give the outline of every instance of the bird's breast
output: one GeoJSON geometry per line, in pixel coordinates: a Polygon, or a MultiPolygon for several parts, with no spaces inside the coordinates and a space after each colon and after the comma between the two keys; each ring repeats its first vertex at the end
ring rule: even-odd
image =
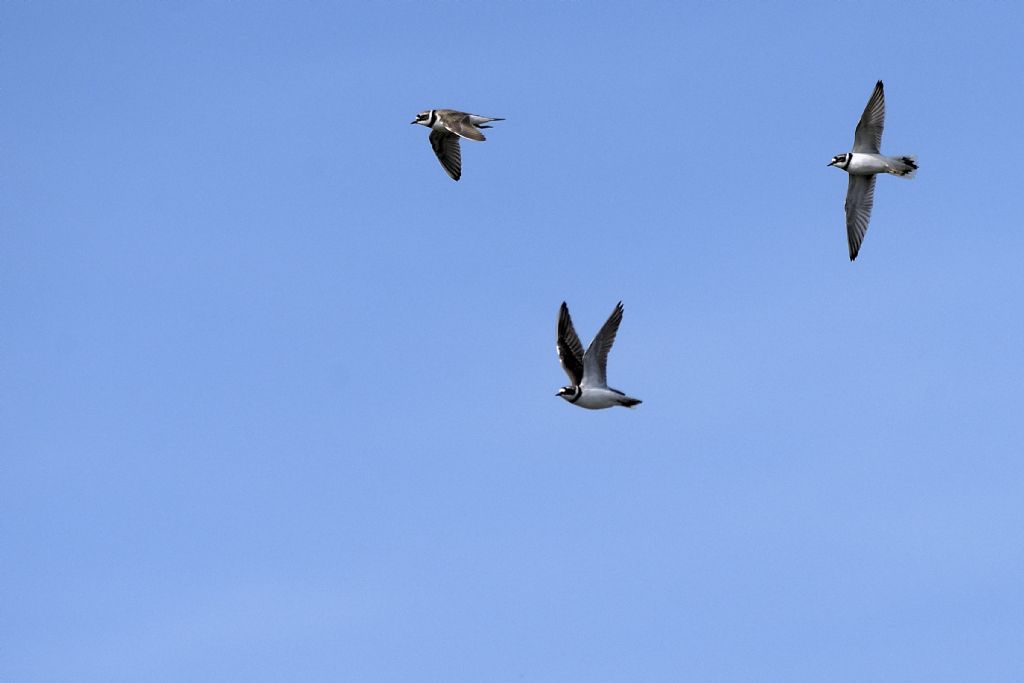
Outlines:
{"type": "Polygon", "coordinates": [[[611,407],[617,405],[619,395],[607,389],[599,388],[584,388],[580,397],[574,404],[584,408],[593,409],[602,409],[611,407]]]}
{"type": "Polygon", "coordinates": [[[847,172],[854,175],[871,175],[886,172],[888,167],[884,157],[880,155],[860,153],[853,153],[852,158],[847,168],[847,172]]]}

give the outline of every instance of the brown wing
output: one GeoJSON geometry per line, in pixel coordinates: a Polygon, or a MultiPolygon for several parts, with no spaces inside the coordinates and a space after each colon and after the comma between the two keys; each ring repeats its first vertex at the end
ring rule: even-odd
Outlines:
{"type": "Polygon", "coordinates": [[[477,141],[484,141],[486,138],[470,120],[470,115],[466,113],[449,110],[437,112],[441,122],[451,133],[456,135],[477,141]]]}

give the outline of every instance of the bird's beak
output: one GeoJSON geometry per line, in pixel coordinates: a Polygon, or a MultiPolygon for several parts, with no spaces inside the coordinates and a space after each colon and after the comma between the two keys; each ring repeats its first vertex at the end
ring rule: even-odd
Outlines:
{"type": "Polygon", "coordinates": [[[556,397],[561,395],[561,391],[559,391],[554,394],[556,397]]]}
{"type": "Polygon", "coordinates": [[[410,122],[410,124],[416,124],[417,122],[417,120],[413,120],[415,121],[410,122]]]}
{"type": "Polygon", "coordinates": [[[835,164],[835,161],[833,160],[828,163],[827,166],[831,166],[835,164]]]}

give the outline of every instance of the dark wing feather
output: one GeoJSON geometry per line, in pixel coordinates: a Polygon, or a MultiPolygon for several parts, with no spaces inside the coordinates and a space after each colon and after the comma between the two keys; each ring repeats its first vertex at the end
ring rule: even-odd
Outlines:
{"type": "Polygon", "coordinates": [[[885,106],[883,86],[882,81],[878,81],[856,128],[853,152],[879,154],[885,115],[885,106]]]}
{"type": "Polygon", "coordinates": [[[620,301],[591,343],[584,356],[584,372],[586,385],[590,386],[607,387],[606,372],[607,356],[615,340],[618,329],[622,319],[623,307],[620,301]]]}
{"type": "Polygon", "coordinates": [[[453,134],[440,131],[432,130],[429,137],[430,143],[439,161],[451,178],[457,181],[461,178],[461,150],[458,136],[453,134]]]}
{"type": "Polygon", "coordinates": [[[873,205],[873,199],[876,177],[875,175],[866,176],[850,174],[849,178],[848,191],[845,207],[850,261],[855,260],[866,233],[873,205]]]}
{"type": "Polygon", "coordinates": [[[574,328],[566,303],[562,302],[557,325],[557,338],[556,345],[560,361],[573,386],[578,386],[582,380],[583,374],[583,363],[584,353],[582,345],[574,328]]]}

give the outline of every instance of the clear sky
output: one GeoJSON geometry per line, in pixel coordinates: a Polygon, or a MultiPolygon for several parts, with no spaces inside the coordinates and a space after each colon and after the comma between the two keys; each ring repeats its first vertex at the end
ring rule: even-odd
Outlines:
{"type": "Polygon", "coordinates": [[[1024,238],[1021,216],[1023,14],[1014,3],[771,3],[411,2],[378,3],[7,2],[0,5],[0,487],[0,680],[19,681],[1024,681],[1024,238]],[[879,178],[872,222],[857,262],[848,262],[843,209],[847,175],[825,164],[851,146],[854,127],[877,79],[886,81],[885,153],[919,155],[917,179],[879,178]],[[554,350],[557,307],[566,299],[585,345],[621,298],[626,314],[608,365],[610,384],[644,400],[636,410],[583,411],[553,396],[566,381],[554,350]],[[413,115],[444,106],[501,118],[484,143],[464,142],[462,182],[446,177],[413,115]]]}

